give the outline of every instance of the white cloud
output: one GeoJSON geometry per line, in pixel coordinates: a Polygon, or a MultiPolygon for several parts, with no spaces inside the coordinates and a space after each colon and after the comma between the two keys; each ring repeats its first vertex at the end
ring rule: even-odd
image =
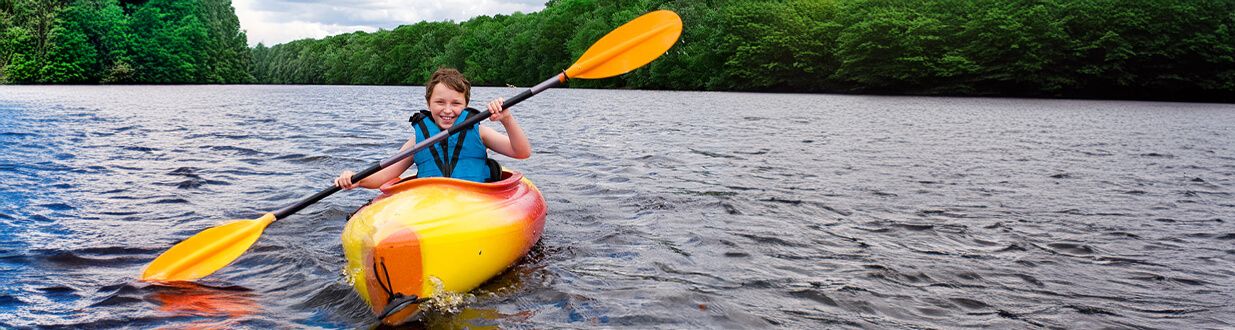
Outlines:
{"type": "Polygon", "coordinates": [[[516,12],[530,13],[543,9],[545,0],[361,0],[353,1],[331,0],[232,0],[242,29],[246,30],[250,46],[262,42],[267,46],[305,38],[319,38],[348,32],[361,31],[372,32],[381,28],[392,29],[400,25],[411,24],[423,21],[452,21],[459,22],[483,15],[510,14],[516,12]]]}

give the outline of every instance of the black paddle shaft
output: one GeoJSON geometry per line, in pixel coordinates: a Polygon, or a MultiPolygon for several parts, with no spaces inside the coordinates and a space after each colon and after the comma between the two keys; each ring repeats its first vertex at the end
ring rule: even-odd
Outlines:
{"type": "MultiPolygon", "coordinates": [[[[352,182],[358,182],[385,168],[410,156],[429,146],[439,142],[444,139],[491,116],[491,112],[483,111],[476,115],[472,116],[459,125],[454,125],[444,131],[438,133],[393,156],[376,163],[352,176],[352,182]]],[[[280,220],[341,190],[339,186],[333,185],[321,191],[298,202],[289,205],[273,213],[275,220],[280,220]]],[[[509,108],[549,88],[564,85],[565,81],[565,74],[563,73],[549,79],[504,101],[503,109],[509,108]]]]}

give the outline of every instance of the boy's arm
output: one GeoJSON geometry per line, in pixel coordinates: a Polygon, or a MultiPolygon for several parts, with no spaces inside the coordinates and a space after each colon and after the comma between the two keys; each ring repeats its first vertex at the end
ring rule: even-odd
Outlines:
{"type": "Polygon", "coordinates": [[[509,117],[502,120],[503,125],[509,135],[505,135],[489,127],[480,126],[480,133],[482,141],[489,149],[512,158],[519,159],[526,159],[530,157],[531,153],[531,149],[530,142],[517,122],[513,117],[509,117]]]}
{"type": "MultiPolygon", "coordinates": [[[[383,184],[398,177],[402,173],[412,166],[413,157],[408,157],[392,165],[373,174],[359,182],[360,186],[371,189],[377,189],[383,184]]],[[[413,137],[402,146],[400,151],[410,149],[415,143],[415,138],[413,137]]]]}
{"type": "Polygon", "coordinates": [[[480,136],[486,147],[506,156],[518,159],[525,159],[530,157],[531,153],[531,149],[530,142],[515,119],[510,109],[503,109],[504,98],[498,98],[491,101],[487,106],[487,110],[492,114],[489,120],[495,120],[501,122],[505,129],[508,135],[504,135],[491,128],[480,126],[480,136]]]}

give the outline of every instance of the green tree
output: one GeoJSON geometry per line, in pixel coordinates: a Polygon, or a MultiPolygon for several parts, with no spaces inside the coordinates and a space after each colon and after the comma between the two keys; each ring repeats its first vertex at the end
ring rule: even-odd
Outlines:
{"type": "Polygon", "coordinates": [[[91,19],[91,12],[79,6],[69,6],[62,11],[49,33],[48,47],[43,64],[38,73],[40,83],[83,83],[95,81],[97,72],[98,56],[95,46],[91,43],[83,25],[91,19]]]}
{"type": "Polygon", "coordinates": [[[205,46],[203,80],[197,82],[214,83],[249,83],[254,81],[251,71],[252,61],[252,55],[247,45],[247,36],[240,28],[239,20],[231,4],[231,0],[200,0],[202,5],[198,12],[200,21],[206,25],[207,34],[205,46]]]}
{"type": "Polygon", "coordinates": [[[15,82],[32,82],[37,78],[40,65],[35,48],[35,36],[31,31],[23,27],[10,27],[0,35],[0,59],[4,59],[0,68],[0,81],[15,82]]]}

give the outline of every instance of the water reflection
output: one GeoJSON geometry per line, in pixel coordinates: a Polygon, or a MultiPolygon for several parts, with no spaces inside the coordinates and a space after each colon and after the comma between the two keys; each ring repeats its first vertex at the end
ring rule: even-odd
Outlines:
{"type": "Polygon", "coordinates": [[[261,307],[258,303],[255,293],[251,290],[240,286],[218,287],[188,282],[165,283],[153,284],[146,290],[151,291],[149,297],[158,306],[157,310],[162,314],[168,316],[190,316],[238,320],[246,316],[254,315],[261,312],[261,307]]]}

